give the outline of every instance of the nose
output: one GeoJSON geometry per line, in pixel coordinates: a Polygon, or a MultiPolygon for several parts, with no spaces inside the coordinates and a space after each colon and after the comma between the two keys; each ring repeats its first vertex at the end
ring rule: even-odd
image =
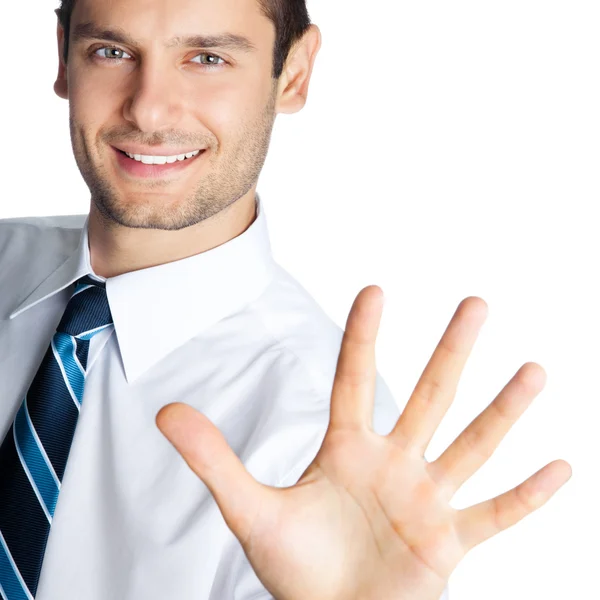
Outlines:
{"type": "Polygon", "coordinates": [[[135,125],[139,130],[150,133],[166,129],[170,129],[177,125],[182,116],[182,99],[184,95],[183,89],[179,92],[176,80],[178,71],[173,67],[168,68],[166,62],[161,63],[160,59],[150,59],[140,65],[137,71],[137,76],[132,79],[134,88],[124,107],[124,118],[135,125]]]}

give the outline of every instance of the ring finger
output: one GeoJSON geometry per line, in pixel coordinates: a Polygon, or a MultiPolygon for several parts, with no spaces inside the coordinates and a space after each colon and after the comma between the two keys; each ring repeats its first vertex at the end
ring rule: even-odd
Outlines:
{"type": "Polygon", "coordinates": [[[536,363],[526,363],[517,372],[487,408],[475,418],[451,445],[434,461],[427,465],[432,475],[448,493],[450,497],[488,460],[510,429],[544,387],[546,376],[544,369],[536,363]]]}

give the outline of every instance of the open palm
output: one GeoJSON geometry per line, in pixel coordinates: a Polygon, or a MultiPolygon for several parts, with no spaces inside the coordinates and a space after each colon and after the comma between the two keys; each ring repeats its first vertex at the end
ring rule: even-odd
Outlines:
{"type": "Polygon", "coordinates": [[[319,453],[295,485],[281,489],[257,483],[230,448],[220,431],[202,414],[183,403],[165,405],[155,418],[158,426],[212,493],[226,522],[240,542],[259,579],[277,600],[438,600],[453,569],[471,548],[510,526],[543,505],[571,476],[571,467],[563,460],[552,462],[513,489],[497,497],[460,511],[452,508],[449,501],[462,484],[483,465],[512,426],[543,387],[546,378],[543,369],[535,363],[524,364],[493,401],[433,463],[424,459],[425,449],[454,398],[459,379],[487,312],[487,304],[477,296],[463,299],[427,365],[392,432],[382,437],[371,429],[376,378],[375,345],[382,309],[382,290],[370,285],[358,294],[347,321],[333,387],[329,425],[319,453]]]}

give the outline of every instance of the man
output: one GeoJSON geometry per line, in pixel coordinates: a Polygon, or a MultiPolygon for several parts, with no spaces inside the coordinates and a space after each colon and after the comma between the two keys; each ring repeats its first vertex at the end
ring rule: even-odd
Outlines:
{"type": "Polygon", "coordinates": [[[374,363],[374,347],[381,311],[382,290],[370,285],[357,296],[343,334],[270,255],[264,208],[256,191],[276,114],[302,109],[321,38],[301,0],[124,0],[68,0],[59,10],[57,95],[69,100],[71,136],[76,162],[91,192],[89,215],[5,220],[0,225],[0,382],[0,594],[6,600],[138,599],[392,599],[431,600],[439,598],[453,569],[468,550],[543,505],[570,476],[570,465],[557,460],[505,495],[458,512],[448,505],[453,494],[485,461],[544,384],[544,370],[532,363],[525,364],[486,410],[431,464],[424,460],[425,449],[452,400],[457,382],[488,309],[479,297],[462,301],[401,415],[374,363]]]}

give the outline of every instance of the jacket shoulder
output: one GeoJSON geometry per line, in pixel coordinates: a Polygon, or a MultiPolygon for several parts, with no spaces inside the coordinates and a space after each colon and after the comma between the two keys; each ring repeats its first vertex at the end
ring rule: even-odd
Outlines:
{"type": "MultiPolygon", "coordinates": [[[[35,217],[0,219],[0,288],[9,289],[16,298],[30,292],[32,288],[53,272],[71,255],[78,245],[87,215],[69,215],[65,216],[35,217]]],[[[12,302],[11,298],[5,301],[12,302]]]]}
{"type": "Polygon", "coordinates": [[[42,230],[65,229],[81,229],[88,215],[86,214],[79,214],[75,215],[41,216],[19,217],[0,219],[0,230],[5,231],[12,229],[25,229],[42,230]]]}
{"type": "Polygon", "coordinates": [[[45,247],[49,250],[58,249],[65,245],[70,246],[69,241],[74,239],[78,240],[87,215],[73,215],[38,217],[23,217],[0,219],[0,258],[9,255],[13,258],[17,255],[23,255],[24,250],[29,254],[45,247]]]}

